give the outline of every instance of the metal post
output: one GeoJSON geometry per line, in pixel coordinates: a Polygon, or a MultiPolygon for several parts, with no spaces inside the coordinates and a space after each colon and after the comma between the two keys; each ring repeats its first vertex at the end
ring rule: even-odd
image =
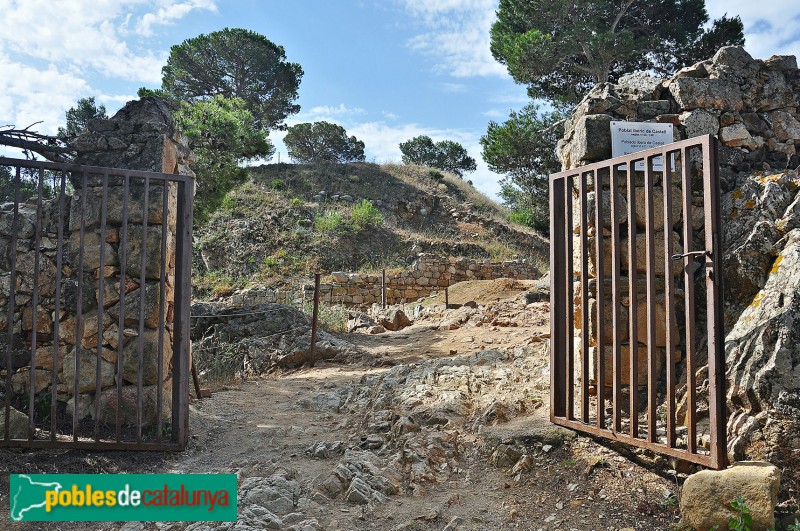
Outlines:
{"type": "Polygon", "coordinates": [[[445,303],[446,309],[449,308],[449,296],[448,287],[445,287],[445,303]]]}
{"type": "Polygon", "coordinates": [[[381,290],[381,294],[382,308],[386,308],[387,303],[386,298],[386,271],[384,268],[382,271],[381,290]]]}
{"type": "Polygon", "coordinates": [[[311,339],[310,356],[309,367],[314,367],[315,362],[316,346],[318,323],[319,299],[320,297],[320,273],[315,273],[315,281],[313,305],[311,339]]]}

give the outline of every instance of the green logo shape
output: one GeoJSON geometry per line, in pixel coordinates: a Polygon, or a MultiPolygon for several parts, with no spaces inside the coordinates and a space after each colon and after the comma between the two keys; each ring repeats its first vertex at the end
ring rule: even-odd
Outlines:
{"type": "Polygon", "coordinates": [[[237,478],[235,474],[11,474],[10,479],[10,521],[237,521],[237,478]]]}

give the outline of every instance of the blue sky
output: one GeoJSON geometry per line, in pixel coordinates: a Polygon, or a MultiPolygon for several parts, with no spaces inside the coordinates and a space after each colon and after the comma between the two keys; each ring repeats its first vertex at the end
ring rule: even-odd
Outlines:
{"type": "MultiPolygon", "coordinates": [[[[479,163],[479,170],[467,177],[489,196],[497,193],[499,176],[489,171],[481,160],[479,141],[489,120],[502,121],[511,109],[518,109],[526,103],[525,89],[512,81],[503,67],[490,57],[488,32],[497,4],[496,0],[63,0],[0,0],[0,124],[28,125],[41,120],[38,130],[53,133],[64,120],[64,112],[81,97],[94,95],[112,113],[135,96],[138,86],[157,87],[170,47],[196,35],[228,27],[244,27],[258,32],[285,48],[288,60],[302,64],[305,74],[300,89],[301,113],[289,118],[288,124],[320,120],[337,122],[366,143],[367,160],[377,162],[400,161],[399,143],[420,134],[462,142],[479,163]]],[[[784,0],[757,3],[750,0],[707,0],[710,16],[740,14],[745,24],[748,51],[759,59],[777,53],[800,55],[800,1],[784,0]]],[[[271,134],[284,162],[287,158],[280,133],[271,134]]]]}

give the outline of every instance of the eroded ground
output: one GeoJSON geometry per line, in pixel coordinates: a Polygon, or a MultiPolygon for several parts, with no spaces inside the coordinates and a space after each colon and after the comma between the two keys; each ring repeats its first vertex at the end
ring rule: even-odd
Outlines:
{"type": "Polygon", "coordinates": [[[623,456],[584,437],[554,427],[547,421],[549,304],[530,294],[533,284],[504,281],[451,290],[451,303],[475,301],[476,305],[447,310],[435,304],[405,330],[371,336],[352,333],[346,338],[370,353],[369,362],[346,365],[325,364],[245,382],[215,392],[211,398],[193,402],[190,418],[193,435],[187,452],[173,454],[59,451],[0,451],[0,521],[8,521],[8,472],[222,472],[239,474],[239,521],[235,523],[8,524],[8,529],[83,529],[168,530],[267,529],[330,530],[667,529],[677,520],[677,485],[668,463],[638,455],[623,456]]]}

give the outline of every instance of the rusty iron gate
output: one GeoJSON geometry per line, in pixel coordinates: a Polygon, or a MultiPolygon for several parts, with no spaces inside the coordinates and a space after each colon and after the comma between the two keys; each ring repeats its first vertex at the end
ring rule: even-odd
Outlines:
{"type": "Polygon", "coordinates": [[[188,440],[190,268],[194,179],[188,176],[68,164],[0,158],[0,346],[0,403],[0,447],[57,447],[91,449],[183,450],[188,440]]]}
{"type": "Polygon", "coordinates": [[[706,135],[550,175],[551,373],[551,421],[563,426],[719,469],[726,465],[726,423],[724,393],[723,319],[719,184],[716,138],[706,135]]]}

